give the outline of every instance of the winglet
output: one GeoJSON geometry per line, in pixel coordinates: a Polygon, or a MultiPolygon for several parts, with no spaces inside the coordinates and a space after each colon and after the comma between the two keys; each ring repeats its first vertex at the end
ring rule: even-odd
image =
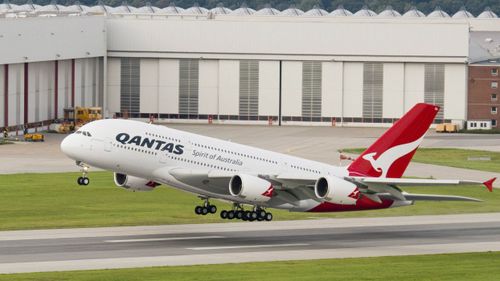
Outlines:
{"type": "Polygon", "coordinates": [[[493,190],[493,182],[497,179],[495,178],[497,177],[493,178],[487,181],[483,182],[483,184],[487,187],[490,192],[494,191],[493,190]]]}

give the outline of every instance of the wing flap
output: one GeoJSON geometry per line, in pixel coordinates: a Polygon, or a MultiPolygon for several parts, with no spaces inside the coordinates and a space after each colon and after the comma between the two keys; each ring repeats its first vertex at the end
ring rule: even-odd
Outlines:
{"type": "MultiPolygon", "coordinates": [[[[474,198],[468,197],[449,195],[444,195],[422,194],[414,194],[404,193],[404,197],[408,200],[413,201],[459,201],[478,202],[482,202],[482,200],[474,198]]],[[[392,195],[388,194],[378,194],[379,197],[389,199],[395,199],[392,195]]]]}
{"type": "Polygon", "coordinates": [[[365,177],[367,178],[354,178],[354,179],[366,184],[382,184],[404,186],[414,186],[437,185],[480,185],[484,183],[478,181],[462,180],[447,180],[425,179],[398,178],[371,178],[365,177]]]}

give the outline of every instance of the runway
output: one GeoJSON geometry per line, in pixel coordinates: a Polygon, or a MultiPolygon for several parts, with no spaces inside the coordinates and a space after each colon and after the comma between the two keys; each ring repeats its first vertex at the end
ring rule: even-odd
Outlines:
{"type": "Polygon", "coordinates": [[[219,223],[215,224],[122,227],[52,230],[16,231],[0,232],[0,273],[34,272],[176,265],[185,265],[308,259],[359,257],[469,252],[500,251],[500,213],[482,214],[375,218],[303,220],[305,221],[219,223]]]}

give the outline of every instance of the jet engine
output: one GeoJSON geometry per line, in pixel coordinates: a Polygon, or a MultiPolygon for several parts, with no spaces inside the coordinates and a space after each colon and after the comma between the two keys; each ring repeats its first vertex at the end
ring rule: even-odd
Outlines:
{"type": "Polygon", "coordinates": [[[317,198],[325,200],[325,201],[337,204],[350,205],[355,205],[358,199],[359,199],[360,193],[356,185],[350,182],[344,180],[337,177],[329,176],[325,176],[327,177],[322,177],[317,180],[314,187],[315,194],[317,198]]]}
{"type": "Polygon", "coordinates": [[[127,175],[126,174],[114,173],[114,181],[117,186],[124,188],[131,191],[150,191],[160,184],[156,183],[156,182],[145,179],[127,175]]]}
{"type": "Polygon", "coordinates": [[[231,195],[239,197],[249,201],[258,202],[266,202],[270,200],[273,195],[274,189],[271,183],[265,180],[255,176],[249,175],[241,174],[239,175],[234,175],[231,179],[229,185],[229,190],[231,195]]]}

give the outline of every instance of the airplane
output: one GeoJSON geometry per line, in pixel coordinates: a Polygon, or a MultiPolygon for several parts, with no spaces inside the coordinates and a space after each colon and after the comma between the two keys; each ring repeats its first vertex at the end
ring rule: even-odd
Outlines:
{"type": "Polygon", "coordinates": [[[403,174],[440,108],[435,105],[419,102],[348,166],[340,167],[204,136],[173,129],[164,126],[123,119],[106,119],[90,122],[65,138],[60,145],[62,152],[82,167],[82,176],[76,181],[80,185],[87,185],[91,182],[87,175],[91,166],[114,172],[114,181],[117,186],[132,191],[152,191],[162,184],[198,195],[204,202],[193,210],[199,215],[215,214],[218,208],[209,201],[213,199],[231,202],[233,208],[219,212],[222,219],[240,219],[246,221],[270,221],[274,218],[269,208],[301,212],[331,212],[369,210],[409,206],[420,200],[441,201],[481,201],[470,197],[408,193],[400,189],[406,186],[483,185],[491,192],[496,178],[483,182],[464,180],[449,180],[402,178],[403,174]],[[244,209],[245,204],[251,208],[244,209]]]}

